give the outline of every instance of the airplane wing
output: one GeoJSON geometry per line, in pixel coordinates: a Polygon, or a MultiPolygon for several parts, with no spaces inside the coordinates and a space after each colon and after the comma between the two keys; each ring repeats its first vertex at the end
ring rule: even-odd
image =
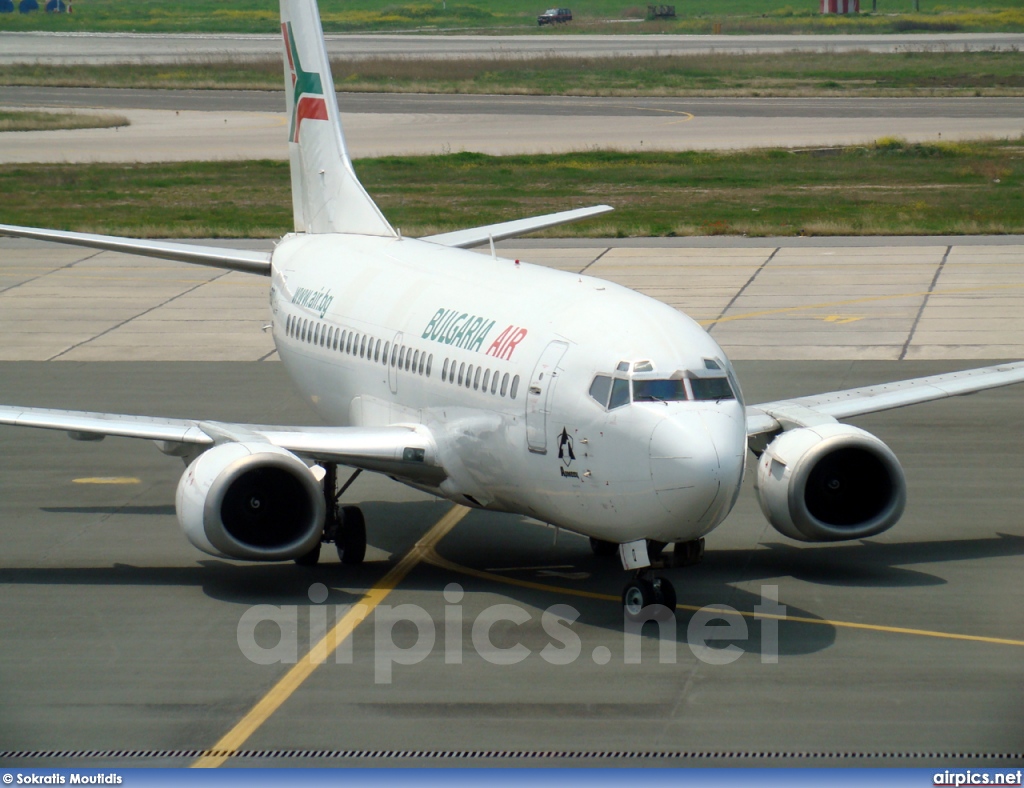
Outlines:
{"type": "Polygon", "coordinates": [[[419,425],[375,427],[286,426],[254,425],[106,413],[9,406],[0,406],[0,424],[66,431],[72,439],[89,441],[114,436],[154,440],[162,452],[175,456],[188,456],[191,450],[200,450],[224,442],[265,442],[285,449],[313,462],[333,462],[352,467],[387,473],[418,481],[444,479],[444,474],[437,463],[433,438],[427,429],[419,425]]]}
{"type": "Polygon", "coordinates": [[[458,248],[467,248],[484,244],[491,240],[497,241],[526,234],[548,228],[582,220],[607,213],[614,210],[611,206],[599,205],[499,223],[425,237],[419,239],[446,246],[458,248]]]}
{"type": "Polygon", "coordinates": [[[1024,361],[1004,364],[808,396],[748,406],[746,410],[747,430],[749,437],[877,412],[1024,382],[1024,361]]]}
{"type": "Polygon", "coordinates": [[[140,255],[269,276],[271,272],[271,253],[258,251],[226,249],[182,243],[159,241],[15,226],[0,224],[0,234],[140,255]]]}

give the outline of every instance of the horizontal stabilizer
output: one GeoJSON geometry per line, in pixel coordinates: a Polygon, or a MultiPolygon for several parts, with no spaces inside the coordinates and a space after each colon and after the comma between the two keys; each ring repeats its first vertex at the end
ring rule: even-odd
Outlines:
{"type": "Polygon", "coordinates": [[[505,222],[425,237],[419,239],[446,246],[458,248],[467,248],[486,244],[491,240],[498,241],[561,225],[579,221],[607,213],[614,210],[611,206],[599,205],[505,222]]]}
{"type": "Polygon", "coordinates": [[[159,241],[5,225],[0,224],[0,234],[81,246],[208,266],[269,276],[271,271],[271,253],[249,250],[226,249],[175,242],[159,241]]]}

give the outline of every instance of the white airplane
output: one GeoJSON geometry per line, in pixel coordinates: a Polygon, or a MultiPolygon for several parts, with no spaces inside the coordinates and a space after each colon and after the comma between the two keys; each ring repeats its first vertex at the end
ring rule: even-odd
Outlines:
{"type": "Polygon", "coordinates": [[[749,449],[756,458],[756,493],[767,520],[783,535],[806,542],[860,539],[889,529],[903,513],[906,486],[901,464],[882,440],[839,419],[1024,381],[1022,362],[745,407],[733,367],[720,347],[695,321],[664,304],[606,281],[499,258],[493,252],[493,241],[611,211],[599,206],[416,239],[404,238],[390,225],[359,183],[347,154],[315,0],[281,0],[295,231],[266,253],[0,225],[0,233],[219,267],[269,277],[273,335],[281,360],[302,393],[330,426],[271,426],[1,406],[0,423],[63,430],[77,440],[99,440],[109,435],[148,439],[188,464],[176,491],[177,518],[191,544],[212,555],[243,560],[317,562],[323,542],[335,544],[343,564],[361,562],[367,541],[361,510],[338,503],[354,476],[367,469],[472,508],[518,513],[588,536],[595,553],[618,555],[631,576],[622,595],[626,614],[636,620],[651,605],[676,606],[669,580],[653,575],[669,542],[675,566],[700,560],[704,536],[726,519],[739,494],[749,449]],[[491,258],[464,250],[491,241],[491,258]],[[339,489],[338,465],[354,471],[339,489]]]}

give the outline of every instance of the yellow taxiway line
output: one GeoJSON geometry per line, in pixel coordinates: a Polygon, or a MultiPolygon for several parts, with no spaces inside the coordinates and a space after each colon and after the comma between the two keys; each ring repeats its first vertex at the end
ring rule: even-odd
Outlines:
{"type": "Polygon", "coordinates": [[[192,764],[192,768],[216,768],[230,758],[302,684],[352,633],[358,624],[398,586],[411,570],[433,552],[435,546],[471,509],[456,505],[439,521],[426,534],[378,583],[368,590],[360,601],[296,664],[278,682],[236,725],[199,759],[192,764]]]}

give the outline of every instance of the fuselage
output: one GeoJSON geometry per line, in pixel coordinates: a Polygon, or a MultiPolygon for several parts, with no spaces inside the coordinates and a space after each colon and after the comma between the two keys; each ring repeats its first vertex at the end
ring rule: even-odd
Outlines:
{"type": "Polygon", "coordinates": [[[730,364],[719,345],[695,322],[667,305],[607,281],[410,239],[325,234],[287,236],[274,251],[271,297],[274,335],[280,357],[300,390],[325,420],[334,425],[377,426],[414,423],[429,429],[447,478],[431,491],[463,504],[526,515],[603,540],[623,542],[644,538],[667,542],[692,540],[708,532],[726,517],[738,494],[747,451],[743,400],[730,364]]]}

